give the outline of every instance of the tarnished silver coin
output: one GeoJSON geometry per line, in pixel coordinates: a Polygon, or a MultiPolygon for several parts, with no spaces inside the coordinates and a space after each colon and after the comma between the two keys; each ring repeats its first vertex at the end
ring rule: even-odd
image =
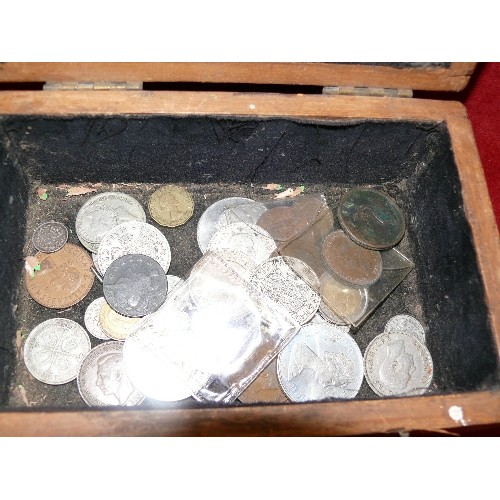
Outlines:
{"type": "Polygon", "coordinates": [[[54,221],[50,221],[41,224],[35,228],[32,238],[32,243],[37,250],[46,253],[52,253],[62,248],[68,239],[68,230],[64,224],[54,221]]]}
{"type": "Polygon", "coordinates": [[[396,333],[383,333],[375,337],[366,348],[364,359],[365,376],[368,384],[378,396],[409,396],[425,394],[431,383],[433,372],[433,363],[429,350],[413,335],[394,332],[396,333]]]}
{"type": "Polygon", "coordinates": [[[42,322],[31,331],[26,340],[23,351],[26,368],[36,379],[47,384],[56,385],[64,384],[76,379],[82,360],[91,349],[90,339],[84,328],[74,321],[63,318],[54,318],[42,322]]]}
{"type": "Polygon", "coordinates": [[[290,400],[297,402],[316,401],[331,398],[352,399],[357,395],[363,380],[363,356],[356,342],[342,327],[326,323],[322,324],[317,323],[303,326],[278,356],[277,372],[279,381],[283,390],[290,400]]]}
{"type": "Polygon", "coordinates": [[[126,373],[134,386],[148,397],[161,401],[176,401],[186,399],[192,395],[188,382],[188,377],[184,369],[184,360],[186,355],[184,341],[190,330],[190,321],[188,316],[184,313],[169,311],[169,315],[156,314],[151,317],[126,339],[123,350],[124,365],[126,373]]]}
{"type": "Polygon", "coordinates": [[[116,192],[105,192],[92,197],[81,207],[77,215],[75,225],[77,235],[83,245],[93,253],[97,253],[99,244],[106,233],[114,227],[122,223],[135,220],[145,222],[146,220],[146,215],[144,210],[140,203],[133,197],[124,193],[116,192]]]}
{"type": "Polygon", "coordinates": [[[218,201],[209,206],[203,213],[200,218],[197,227],[197,239],[199,247],[202,253],[206,253],[210,241],[212,237],[222,225],[228,225],[224,220],[225,219],[219,220],[225,210],[240,205],[246,205],[254,203],[254,201],[248,198],[238,197],[230,197],[218,201]]]}
{"type": "Polygon", "coordinates": [[[90,333],[95,337],[102,340],[109,340],[109,338],[101,327],[99,320],[99,316],[102,306],[107,303],[103,296],[92,301],[87,308],[84,317],[84,322],[87,329],[89,333],[90,333]]]}
{"type": "Polygon", "coordinates": [[[276,249],[276,243],[265,230],[256,225],[238,222],[223,227],[214,234],[208,246],[208,250],[216,252],[223,250],[236,250],[245,253],[257,266],[265,261],[276,249]]]}
{"type": "Polygon", "coordinates": [[[318,310],[321,298],[318,292],[319,288],[319,281],[313,270],[305,263],[294,257],[272,257],[257,267],[250,277],[250,283],[281,307],[296,321],[302,325],[308,322],[318,310]]]}
{"type": "Polygon", "coordinates": [[[384,329],[384,333],[404,333],[408,334],[413,335],[421,342],[425,344],[426,341],[424,328],[420,322],[415,318],[409,315],[403,314],[394,316],[387,322],[384,329]]]}
{"type": "Polygon", "coordinates": [[[110,341],[94,347],[83,359],[77,378],[78,389],[83,400],[90,406],[138,406],[144,399],[144,395],[134,387],[126,375],[123,365],[123,342],[110,341]]]}
{"type": "Polygon", "coordinates": [[[118,225],[105,234],[101,242],[97,253],[100,273],[105,274],[108,268],[113,261],[123,256],[133,254],[141,254],[152,258],[160,264],[166,274],[170,265],[171,259],[171,251],[169,243],[167,239],[160,230],[151,225],[144,222],[136,221],[131,221],[118,225]]]}
{"type": "Polygon", "coordinates": [[[167,278],[160,264],[149,256],[133,254],[121,257],[113,261],[104,276],[103,285],[103,292],[107,303],[119,314],[130,317],[143,317],[155,311],[164,303],[167,293],[167,278]]]}

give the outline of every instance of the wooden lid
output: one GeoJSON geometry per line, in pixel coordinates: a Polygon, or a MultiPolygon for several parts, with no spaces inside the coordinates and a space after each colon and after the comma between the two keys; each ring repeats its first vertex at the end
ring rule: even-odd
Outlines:
{"type": "Polygon", "coordinates": [[[5,62],[0,64],[0,82],[178,82],[297,85],[373,87],[419,90],[452,91],[460,91],[467,85],[476,63],[299,63],[99,63],[27,63],[5,62]]]}

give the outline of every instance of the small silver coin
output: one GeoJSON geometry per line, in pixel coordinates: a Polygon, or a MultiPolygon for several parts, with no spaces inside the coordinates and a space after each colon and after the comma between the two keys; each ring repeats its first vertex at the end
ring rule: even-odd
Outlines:
{"type": "Polygon", "coordinates": [[[408,334],[413,335],[421,342],[425,344],[426,340],[425,335],[425,331],[423,327],[419,321],[415,318],[409,315],[403,315],[397,315],[391,318],[387,323],[384,329],[384,333],[404,333],[408,334]]]}
{"type": "Polygon", "coordinates": [[[146,222],[146,215],[144,210],[140,203],[133,197],[124,193],[116,192],[105,192],[94,196],[82,205],[77,215],[75,225],[77,235],[83,245],[93,253],[97,253],[101,241],[104,236],[109,230],[118,225],[125,222],[134,220],[146,222]]]}
{"type": "Polygon", "coordinates": [[[331,398],[352,399],[357,395],[363,380],[363,356],[357,344],[344,328],[325,323],[321,324],[317,323],[303,326],[290,342],[279,354],[277,366],[278,379],[283,390],[289,399],[295,402],[317,401],[331,398]]]}
{"type": "Polygon", "coordinates": [[[433,369],[433,363],[429,350],[415,336],[401,333],[382,333],[374,338],[365,350],[364,361],[365,376],[368,384],[378,396],[406,396],[421,395],[426,392],[432,381],[433,369]]]}
{"type": "Polygon", "coordinates": [[[236,250],[245,253],[257,266],[265,261],[276,249],[276,244],[267,231],[254,224],[250,224],[238,222],[224,226],[213,235],[208,246],[208,251],[218,252],[222,250],[236,250]]]}
{"type": "Polygon", "coordinates": [[[40,224],[35,228],[32,239],[32,243],[37,250],[46,253],[51,253],[61,249],[68,240],[68,230],[65,225],[59,222],[51,221],[40,224]]]}
{"type": "Polygon", "coordinates": [[[221,226],[221,224],[226,225],[225,221],[219,219],[224,211],[232,207],[254,203],[254,201],[248,198],[238,197],[230,197],[218,201],[209,206],[203,213],[200,218],[197,227],[197,239],[199,247],[202,253],[206,253],[210,241],[213,236],[221,226]]]}
{"type": "Polygon", "coordinates": [[[155,311],[164,303],[167,293],[167,278],[160,264],[149,256],[133,254],[121,257],[113,261],[107,270],[103,280],[103,292],[107,303],[119,314],[130,317],[143,317],[155,311]]]}
{"type": "Polygon", "coordinates": [[[150,257],[159,263],[166,274],[170,265],[171,259],[171,251],[169,243],[167,239],[160,230],[149,224],[139,221],[131,221],[120,224],[113,228],[105,234],[99,246],[97,254],[99,269],[101,273],[105,274],[112,262],[122,256],[133,254],[141,254],[150,257]]]}
{"type": "Polygon", "coordinates": [[[123,342],[110,341],[94,347],[83,359],[77,378],[78,389],[83,400],[90,406],[138,406],[144,399],[144,395],[134,387],[126,375],[123,365],[123,342]]]}
{"type": "Polygon", "coordinates": [[[91,349],[90,339],[84,328],[74,321],[63,318],[54,318],[42,322],[31,331],[26,340],[23,351],[26,368],[36,379],[47,384],[56,385],[68,383],[77,377],[82,360],[91,349]]]}
{"type": "Polygon", "coordinates": [[[257,267],[250,277],[250,283],[255,286],[258,290],[284,309],[294,320],[303,325],[309,321],[318,310],[321,298],[317,290],[319,290],[319,281],[313,270],[305,263],[294,257],[272,257],[257,267]]]}
{"type": "Polygon", "coordinates": [[[90,333],[95,337],[102,340],[109,340],[109,338],[103,330],[100,325],[99,320],[99,314],[103,305],[107,302],[104,297],[100,297],[91,302],[87,308],[84,317],[84,322],[87,329],[89,333],[90,333]]]}

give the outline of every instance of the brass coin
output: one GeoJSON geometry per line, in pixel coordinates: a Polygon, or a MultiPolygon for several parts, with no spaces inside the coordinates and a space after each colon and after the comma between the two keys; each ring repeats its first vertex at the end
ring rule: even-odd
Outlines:
{"type": "Polygon", "coordinates": [[[243,403],[285,403],[289,401],[280,386],[277,375],[277,360],[275,358],[257,377],[244,391],[238,398],[243,403]]]}
{"type": "Polygon", "coordinates": [[[148,209],[151,216],[160,226],[173,227],[180,226],[189,220],[193,214],[194,210],[194,201],[190,193],[185,189],[179,186],[173,185],[166,185],[154,191],[149,200],[148,209]]]}
{"type": "Polygon", "coordinates": [[[338,280],[345,284],[359,286],[368,286],[376,282],[380,277],[382,273],[382,260],[380,252],[363,248],[355,243],[341,230],[330,233],[323,242],[322,249],[322,255],[325,262],[328,267],[338,280]]]}
{"type": "Polygon", "coordinates": [[[386,194],[373,189],[363,188],[349,190],[341,199],[338,210],[338,218],[341,226],[351,239],[360,245],[373,250],[382,250],[394,247],[403,237],[406,225],[403,212],[394,200],[386,194]]]}
{"type": "Polygon", "coordinates": [[[304,231],[310,223],[310,219],[301,212],[297,210],[292,206],[278,206],[265,211],[258,220],[256,224],[267,231],[275,241],[289,241],[304,231]]]}
{"type": "Polygon", "coordinates": [[[85,250],[73,244],[66,243],[61,250],[51,253],[38,252],[35,257],[40,264],[40,271],[36,272],[33,279],[27,271],[25,279],[28,292],[35,301],[48,308],[59,309],[70,307],[81,301],[90,291],[94,282],[94,275],[91,269],[93,263],[91,258],[85,250]]]}
{"type": "Polygon", "coordinates": [[[106,303],[104,303],[99,314],[99,322],[102,329],[107,336],[115,340],[125,340],[135,329],[137,325],[141,320],[142,318],[127,317],[120,314],[115,311],[106,303]]]}

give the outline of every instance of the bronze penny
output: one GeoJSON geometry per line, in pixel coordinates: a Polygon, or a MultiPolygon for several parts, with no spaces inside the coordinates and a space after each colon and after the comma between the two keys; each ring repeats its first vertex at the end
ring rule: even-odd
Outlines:
{"type": "Polygon", "coordinates": [[[265,211],[258,220],[256,224],[267,231],[275,241],[281,241],[279,242],[289,241],[304,231],[310,223],[308,217],[296,209],[292,206],[278,206],[265,211]]]}
{"type": "Polygon", "coordinates": [[[341,199],[338,210],[338,218],[341,226],[351,239],[360,245],[373,250],[382,250],[392,248],[402,239],[406,226],[403,212],[394,200],[386,194],[373,189],[363,188],[349,190],[341,199]]]}
{"type": "Polygon", "coordinates": [[[40,269],[33,278],[26,272],[26,284],[28,292],[35,301],[48,308],[59,309],[70,307],[81,301],[90,291],[94,282],[94,275],[91,269],[93,263],[91,258],[85,250],[73,244],[66,243],[61,250],[51,253],[38,252],[35,257],[40,264],[40,269]]]}
{"type": "Polygon", "coordinates": [[[289,401],[280,386],[277,375],[277,360],[275,358],[257,377],[245,390],[239,397],[240,402],[248,404],[253,403],[287,403],[289,401]]]}
{"type": "Polygon", "coordinates": [[[190,219],[194,211],[194,200],[190,193],[185,189],[179,186],[173,185],[166,185],[153,192],[149,200],[148,209],[151,216],[159,225],[169,227],[174,227],[182,225],[190,219]]]}
{"type": "Polygon", "coordinates": [[[338,280],[345,284],[359,286],[368,286],[376,282],[380,277],[382,273],[382,260],[380,252],[367,249],[356,244],[341,230],[330,233],[323,242],[322,249],[322,255],[325,262],[328,267],[338,280]]]}

